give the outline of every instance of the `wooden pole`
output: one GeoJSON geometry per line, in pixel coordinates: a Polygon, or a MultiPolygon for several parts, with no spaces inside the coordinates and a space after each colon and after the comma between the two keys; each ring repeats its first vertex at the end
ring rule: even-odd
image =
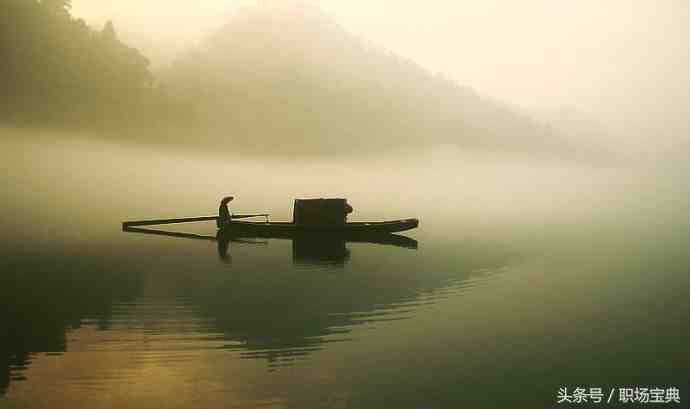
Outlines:
{"type": "Polygon", "coordinates": [[[123,231],[129,232],[158,235],[187,238],[208,240],[213,241],[217,241],[217,237],[213,236],[201,235],[190,233],[173,232],[161,230],[152,229],[148,228],[132,227],[123,227],[123,231]]]}
{"type": "Polygon", "coordinates": [[[258,217],[267,217],[271,215],[269,214],[246,214],[248,215],[240,214],[232,214],[231,217],[233,219],[249,218],[258,217]]]}
{"type": "Polygon", "coordinates": [[[128,221],[123,222],[122,225],[123,229],[128,227],[167,224],[182,223],[202,221],[214,221],[218,219],[218,216],[201,216],[197,217],[180,218],[170,219],[158,219],[150,220],[128,221]]]}
{"type": "MultiPolygon", "coordinates": [[[[156,219],[150,220],[128,221],[122,222],[122,229],[129,227],[167,224],[184,223],[203,221],[214,221],[218,219],[218,216],[200,216],[198,217],[179,218],[171,219],[156,219]]],[[[239,219],[240,218],[265,217],[267,218],[271,214],[247,214],[249,215],[238,214],[230,217],[239,219]]]]}

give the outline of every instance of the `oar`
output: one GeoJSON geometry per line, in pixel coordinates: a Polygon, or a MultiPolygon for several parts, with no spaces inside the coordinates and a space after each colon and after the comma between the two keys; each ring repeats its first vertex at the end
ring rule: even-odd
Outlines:
{"type": "Polygon", "coordinates": [[[217,241],[217,237],[215,236],[202,235],[190,233],[176,232],[167,231],[148,228],[134,227],[124,227],[122,231],[128,232],[141,233],[145,234],[160,235],[176,237],[196,239],[200,239],[213,241],[217,241]]]}
{"type": "MultiPolygon", "coordinates": [[[[169,219],[157,219],[149,220],[127,221],[123,222],[122,225],[123,229],[129,227],[142,226],[166,224],[185,223],[203,221],[214,221],[218,219],[218,216],[200,216],[198,217],[179,218],[169,219]]],[[[268,218],[271,214],[249,214],[247,215],[232,215],[233,220],[234,219],[257,217],[264,217],[268,218]]]]}
{"type": "Polygon", "coordinates": [[[123,228],[137,226],[155,225],[162,224],[167,224],[182,223],[202,221],[208,221],[217,220],[219,216],[201,216],[197,217],[180,218],[170,219],[158,219],[150,220],[128,221],[123,222],[122,225],[123,228]]]}
{"type": "Polygon", "coordinates": [[[250,218],[255,217],[265,217],[267,218],[271,215],[269,214],[232,214],[231,218],[234,219],[250,218]]]}
{"type": "MultiPolygon", "coordinates": [[[[202,235],[190,233],[176,232],[147,228],[134,227],[125,227],[122,231],[129,232],[167,236],[184,238],[208,240],[211,241],[217,241],[219,237],[215,236],[202,235]]],[[[229,241],[233,242],[251,244],[260,244],[267,245],[269,241],[265,240],[258,241],[256,240],[251,240],[234,238],[230,238],[229,241]]]]}

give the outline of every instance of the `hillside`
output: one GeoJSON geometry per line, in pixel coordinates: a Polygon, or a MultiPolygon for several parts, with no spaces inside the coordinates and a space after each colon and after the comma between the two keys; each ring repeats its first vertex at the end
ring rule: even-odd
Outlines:
{"type": "Polygon", "coordinates": [[[0,76],[4,90],[0,96],[0,121],[37,126],[53,125],[75,127],[106,124],[110,126],[150,117],[158,101],[152,89],[152,76],[148,69],[148,58],[119,40],[112,23],[106,23],[102,30],[94,30],[82,20],[70,16],[70,0],[4,0],[0,6],[0,76]]]}
{"type": "Polygon", "coordinates": [[[232,145],[265,151],[326,152],[356,152],[364,150],[436,144],[451,144],[469,148],[566,154],[576,150],[575,145],[500,103],[483,98],[473,91],[427,71],[413,62],[393,54],[351,34],[314,6],[297,3],[281,6],[255,6],[242,9],[225,25],[207,38],[198,47],[179,58],[161,77],[170,93],[196,106],[196,115],[209,135],[224,135],[232,145]]]}

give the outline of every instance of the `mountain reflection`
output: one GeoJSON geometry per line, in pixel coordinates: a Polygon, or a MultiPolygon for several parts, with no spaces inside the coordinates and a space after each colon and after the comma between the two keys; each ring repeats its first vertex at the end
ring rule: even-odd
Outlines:
{"type": "MultiPolygon", "coordinates": [[[[99,329],[109,329],[111,309],[114,304],[134,299],[141,293],[141,276],[135,273],[113,270],[107,271],[100,266],[104,261],[100,257],[93,259],[85,255],[71,258],[71,262],[63,264],[57,254],[47,258],[54,260],[52,264],[41,262],[42,258],[24,256],[5,259],[7,265],[2,266],[0,280],[0,325],[0,396],[4,395],[11,381],[24,379],[22,372],[30,363],[33,354],[41,352],[60,353],[67,351],[66,334],[68,330],[78,328],[84,320],[95,322],[99,329]]],[[[117,266],[117,260],[106,260],[112,264],[117,266]]]]}
{"type": "Polygon", "coordinates": [[[272,239],[220,235],[216,236],[129,227],[126,232],[206,241],[217,246],[187,246],[174,240],[125,240],[120,253],[114,249],[93,250],[93,254],[79,255],[47,252],[32,256],[13,256],[4,260],[0,289],[3,307],[0,311],[0,395],[4,395],[12,381],[31,378],[26,371],[36,353],[69,351],[67,332],[93,322],[100,333],[97,349],[126,344],[128,351],[136,354],[143,347],[137,334],[141,331],[158,340],[165,350],[175,350],[175,340],[190,332],[197,342],[193,348],[220,348],[235,352],[239,358],[265,360],[270,370],[293,364],[332,343],[350,339],[353,327],[403,319],[413,314],[415,308],[462,285],[479,269],[505,265],[506,255],[492,249],[483,253],[475,248],[453,249],[464,260],[457,270],[436,269],[433,258],[419,260],[416,240],[400,235],[343,238],[329,235],[295,237],[290,240],[292,263],[282,257],[285,240],[280,238],[275,246],[268,246],[272,239]],[[169,322],[181,322],[190,318],[192,326],[168,326],[169,322]],[[184,255],[176,256],[176,249],[184,249],[184,255]]]}

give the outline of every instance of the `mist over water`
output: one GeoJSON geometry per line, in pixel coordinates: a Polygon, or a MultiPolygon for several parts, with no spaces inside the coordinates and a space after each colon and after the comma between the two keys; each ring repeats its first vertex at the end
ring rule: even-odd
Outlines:
{"type": "MultiPolygon", "coordinates": [[[[568,384],[679,384],[687,370],[683,350],[689,334],[678,324],[687,314],[689,222],[687,192],[671,166],[601,167],[441,148],[413,156],[394,154],[370,161],[353,158],[314,158],[234,156],[65,136],[55,139],[7,131],[2,143],[2,158],[10,170],[3,199],[8,205],[4,218],[3,271],[4,338],[2,344],[4,406],[31,407],[150,406],[163,398],[176,408],[197,404],[206,407],[304,407],[343,406],[364,407],[474,404],[480,408],[503,402],[525,407],[551,405],[558,387],[568,384]],[[214,214],[219,197],[234,193],[233,211],[269,211],[273,220],[289,220],[293,197],[347,197],[354,207],[353,221],[420,217],[420,228],[408,235],[419,243],[416,249],[346,242],[346,254],[326,262],[300,256],[297,242],[275,239],[229,244],[229,257],[220,258],[215,241],[121,232],[123,220],[214,214]],[[535,394],[518,395],[528,385],[535,394]]],[[[215,225],[196,223],[165,229],[214,237],[215,225]]],[[[337,243],[327,253],[338,254],[337,243]]]]}

